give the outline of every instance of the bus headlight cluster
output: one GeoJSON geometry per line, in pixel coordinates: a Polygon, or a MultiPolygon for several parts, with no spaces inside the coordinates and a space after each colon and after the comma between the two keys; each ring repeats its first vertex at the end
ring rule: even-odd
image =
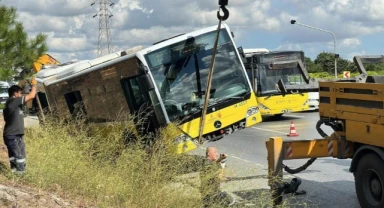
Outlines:
{"type": "Polygon", "coordinates": [[[248,108],[247,113],[247,117],[250,116],[251,116],[259,112],[259,108],[257,107],[250,107],[252,108],[248,108]]]}
{"type": "Polygon", "coordinates": [[[178,136],[174,139],[174,143],[177,144],[185,142],[191,139],[188,135],[184,134],[182,134],[178,136]]]}

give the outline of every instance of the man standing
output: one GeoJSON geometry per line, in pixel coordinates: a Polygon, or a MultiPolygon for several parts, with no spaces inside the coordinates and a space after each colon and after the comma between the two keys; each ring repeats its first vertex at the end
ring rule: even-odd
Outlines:
{"type": "Polygon", "coordinates": [[[25,150],[25,146],[23,138],[24,134],[24,121],[23,106],[30,100],[34,99],[36,95],[36,80],[33,78],[31,81],[31,91],[26,95],[22,95],[22,89],[20,86],[16,85],[11,86],[8,90],[9,97],[5,105],[5,109],[3,110],[3,114],[5,123],[3,135],[4,142],[7,147],[9,157],[10,165],[12,172],[23,173],[25,170],[25,161],[26,157],[25,150]]]}

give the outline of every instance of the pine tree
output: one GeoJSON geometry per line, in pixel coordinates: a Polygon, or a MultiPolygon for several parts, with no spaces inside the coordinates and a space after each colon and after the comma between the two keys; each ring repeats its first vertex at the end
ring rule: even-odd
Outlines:
{"type": "Polygon", "coordinates": [[[0,80],[7,80],[11,78],[17,73],[16,69],[21,69],[28,73],[33,72],[31,71],[33,62],[39,58],[43,54],[48,50],[46,43],[46,35],[39,33],[34,38],[29,37],[21,23],[17,21],[17,12],[16,8],[0,5],[0,80]]]}

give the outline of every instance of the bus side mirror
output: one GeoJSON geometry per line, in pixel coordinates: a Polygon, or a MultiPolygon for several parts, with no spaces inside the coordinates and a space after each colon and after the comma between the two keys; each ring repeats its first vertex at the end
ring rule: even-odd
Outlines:
{"type": "Polygon", "coordinates": [[[138,70],[139,74],[147,74],[149,70],[148,70],[147,66],[146,66],[140,62],[141,63],[137,63],[138,70]]]}
{"type": "Polygon", "coordinates": [[[154,89],[155,87],[149,75],[150,74],[144,74],[146,75],[142,75],[141,77],[143,84],[147,91],[150,91],[154,89]]]}
{"type": "Polygon", "coordinates": [[[283,82],[282,79],[279,79],[278,84],[277,82],[277,87],[281,94],[284,96],[287,94],[287,91],[283,82]]]}
{"type": "Polygon", "coordinates": [[[238,46],[238,51],[240,55],[244,58],[245,58],[245,56],[243,48],[240,46],[239,48],[238,46]]]}

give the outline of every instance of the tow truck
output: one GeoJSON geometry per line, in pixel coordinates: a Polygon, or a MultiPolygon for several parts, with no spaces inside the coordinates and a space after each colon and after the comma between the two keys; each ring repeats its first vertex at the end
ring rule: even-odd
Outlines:
{"type": "Polygon", "coordinates": [[[384,141],[383,137],[384,133],[384,76],[368,76],[363,64],[384,63],[384,55],[376,56],[355,56],[354,61],[360,71],[360,75],[354,78],[329,81],[316,83],[312,80],[307,80],[312,86],[305,89],[300,86],[286,86],[279,81],[279,89],[284,92],[295,90],[303,92],[319,91],[319,121],[314,125],[322,138],[318,139],[298,140],[284,140],[280,137],[272,137],[266,142],[268,153],[269,185],[271,188],[274,206],[280,205],[283,199],[282,194],[288,186],[281,182],[283,178],[283,170],[291,174],[296,174],[308,168],[317,158],[330,157],[341,159],[352,159],[349,171],[354,174],[357,197],[361,207],[368,208],[384,207],[384,141]],[[293,169],[283,164],[284,160],[304,159],[311,158],[303,166],[293,169]],[[330,126],[334,132],[328,136],[321,128],[322,125],[330,126]]]}

